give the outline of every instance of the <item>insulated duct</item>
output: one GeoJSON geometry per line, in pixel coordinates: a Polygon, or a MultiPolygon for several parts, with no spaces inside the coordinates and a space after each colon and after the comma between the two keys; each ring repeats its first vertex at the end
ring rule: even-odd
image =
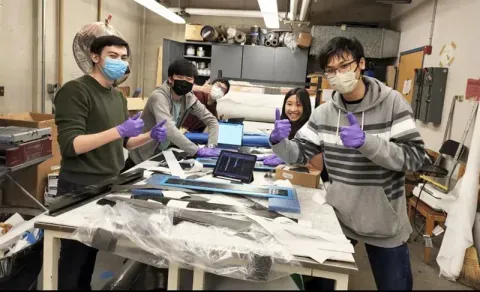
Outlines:
{"type": "Polygon", "coordinates": [[[276,47],[280,44],[279,37],[279,33],[275,32],[270,32],[266,35],[265,46],[276,47]]]}
{"type": "Polygon", "coordinates": [[[201,33],[200,33],[203,38],[204,39],[211,42],[217,41],[219,37],[219,34],[217,30],[212,26],[207,25],[202,28],[201,33]]]}
{"type": "Polygon", "coordinates": [[[244,43],[246,40],[246,33],[245,33],[241,31],[237,31],[236,35],[235,36],[235,42],[240,43],[244,43]]]}

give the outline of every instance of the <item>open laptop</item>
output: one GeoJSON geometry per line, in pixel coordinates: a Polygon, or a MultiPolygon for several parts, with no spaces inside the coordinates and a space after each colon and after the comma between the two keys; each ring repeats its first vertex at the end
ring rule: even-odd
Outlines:
{"type": "Polygon", "coordinates": [[[219,122],[219,128],[218,147],[221,149],[238,150],[242,145],[242,143],[244,128],[243,124],[227,123],[219,122]]]}

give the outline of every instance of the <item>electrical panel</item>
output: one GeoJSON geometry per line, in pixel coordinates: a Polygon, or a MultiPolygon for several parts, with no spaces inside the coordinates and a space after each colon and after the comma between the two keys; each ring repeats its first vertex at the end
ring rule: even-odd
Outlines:
{"type": "Polygon", "coordinates": [[[414,118],[424,122],[425,123],[441,124],[445,96],[445,92],[448,74],[448,68],[432,67],[427,68],[415,69],[415,76],[413,82],[413,92],[411,105],[414,114],[414,118]]]}

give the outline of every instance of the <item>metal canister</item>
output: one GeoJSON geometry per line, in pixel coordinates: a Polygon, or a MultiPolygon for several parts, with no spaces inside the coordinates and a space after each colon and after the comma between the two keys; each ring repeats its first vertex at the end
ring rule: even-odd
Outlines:
{"type": "Polygon", "coordinates": [[[195,47],[191,45],[189,46],[187,46],[186,55],[193,56],[195,55],[195,47]]]}
{"type": "Polygon", "coordinates": [[[263,45],[265,45],[266,35],[268,34],[268,30],[266,29],[260,29],[259,40],[259,45],[265,46],[263,45]]]}
{"type": "Polygon", "coordinates": [[[198,57],[203,57],[205,56],[205,52],[203,47],[199,46],[197,49],[197,53],[196,53],[198,57]]]}
{"type": "Polygon", "coordinates": [[[259,28],[256,24],[255,26],[251,27],[251,33],[250,31],[251,40],[251,44],[254,45],[258,45],[259,43],[259,28]]]}

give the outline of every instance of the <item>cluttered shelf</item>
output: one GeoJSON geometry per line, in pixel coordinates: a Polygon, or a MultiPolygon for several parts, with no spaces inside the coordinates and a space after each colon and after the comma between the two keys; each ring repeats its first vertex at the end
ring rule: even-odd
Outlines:
{"type": "Polygon", "coordinates": [[[211,58],[212,57],[204,56],[200,56],[188,55],[184,55],[185,58],[201,59],[205,59],[210,60],[211,58]]]}

